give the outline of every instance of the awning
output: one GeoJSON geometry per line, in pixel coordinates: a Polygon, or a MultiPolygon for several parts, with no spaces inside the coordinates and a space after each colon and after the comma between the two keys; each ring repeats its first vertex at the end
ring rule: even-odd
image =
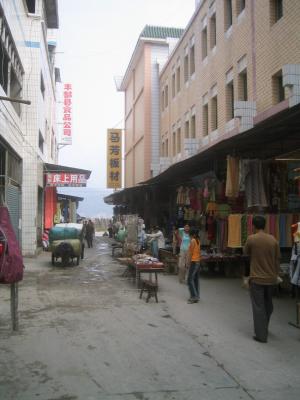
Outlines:
{"type": "Polygon", "coordinates": [[[87,177],[88,178],[90,177],[91,171],[74,167],[58,165],[54,164],[45,163],[44,166],[44,172],[53,172],[57,173],[64,172],[74,173],[81,174],[85,174],[87,177]]]}
{"type": "Polygon", "coordinates": [[[195,155],[187,159],[172,165],[166,170],[160,174],[134,187],[124,189],[118,192],[113,193],[103,200],[108,204],[124,204],[129,195],[139,195],[152,186],[161,185],[173,186],[187,183],[193,177],[214,169],[214,167],[220,160],[224,160],[228,154],[232,154],[246,158],[272,159],[300,148],[300,104],[281,112],[259,123],[249,130],[231,137],[222,136],[218,142],[213,145],[208,146],[195,155]]]}
{"type": "Polygon", "coordinates": [[[85,199],[82,197],[75,196],[71,195],[63,194],[58,193],[57,196],[57,200],[60,201],[70,200],[74,202],[76,201],[77,202],[82,201],[85,199]]]}

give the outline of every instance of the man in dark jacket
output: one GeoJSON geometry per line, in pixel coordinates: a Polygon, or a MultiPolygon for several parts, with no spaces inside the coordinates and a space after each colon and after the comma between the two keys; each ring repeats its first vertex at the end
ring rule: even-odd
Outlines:
{"type": "Polygon", "coordinates": [[[88,247],[89,248],[93,247],[93,240],[95,232],[93,221],[89,220],[86,226],[86,232],[85,234],[88,247]]]}

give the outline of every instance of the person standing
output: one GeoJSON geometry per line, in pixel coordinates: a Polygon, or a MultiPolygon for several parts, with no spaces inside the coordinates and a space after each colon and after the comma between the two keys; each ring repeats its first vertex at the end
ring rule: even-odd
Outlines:
{"type": "Polygon", "coordinates": [[[200,295],[199,290],[199,277],[200,267],[201,253],[200,244],[199,231],[193,227],[190,232],[191,241],[189,247],[189,256],[191,261],[188,273],[188,277],[187,281],[190,294],[190,298],[188,301],[189,304],[198,303],[200,295]]]}
{"type": "Polygon", "coordinates": [[[179,228],[178,231],[180,242],[179,244],[180,248],[178,266],[178,274],[179,282],[184,284],[187,270],[189,266],[190,257],[189,259],[189,248],[191,240],[190,235],[190,227],[187,223],[183,228],[179,228]]]}
{"type": "Polygon", "coordinates": [[[164,249],[165,247],[165,238],[163,233],[158,226],[155,226],[152,234],[146,234],[146,237],[150,239],[150,241],[152,252],[152,256],[158,259],[159,257],[159,249],[164,249]]]}
{"type": "Polygon", "coordinates": [[[89,219],[89,220],[86,226],[86,237],[88,248],[92,248],[93,246],[93,240],[95,232],[95,230],[93,222],[89,219]]]}
{"type": "Polygon", "coordinates": [[[263,216],[255,216],[253,219],[254,234],[249,236],[244,247],[244,254],[250,256],[250,270],[249,283],[252,306],[255,336],[252,338],[259,342],[266,343],[268,338],[268,329],[271,315],[273,311],[272,294],[273,287],[277,282],[277,278],[279,273],[280,259],[280,249],[277,240],[271,235],[264,232],[266,221],[263,216]]]}

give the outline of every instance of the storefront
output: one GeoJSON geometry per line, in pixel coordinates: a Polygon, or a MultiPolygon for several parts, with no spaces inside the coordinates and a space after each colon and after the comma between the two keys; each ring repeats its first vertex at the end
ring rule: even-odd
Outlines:
{"type": "Polygon", "coordinates": [[[60,194],[57,193],[58,188],[63,187],[85,187],[92,171],[52,164],[45,164],[44,167],[45,185],[44,192],[44,229],[50,229],[55,223],[64,222],[77,222],[77,214],[78,202],[83,200],[83,198],[75,196],[60,194]]]}

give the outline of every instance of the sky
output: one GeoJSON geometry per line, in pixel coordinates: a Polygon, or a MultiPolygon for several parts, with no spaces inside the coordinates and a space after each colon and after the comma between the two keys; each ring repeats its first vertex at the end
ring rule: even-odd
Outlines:
{"type": "Polygon", "coordinates": [[[58,44],[56,58],[56,64],[61,70],[62,81],[73,84],[73,144],[59,150],[59,164],[92,170],[91,177],[88,182],[88,187],[106,189],[106,132],[108,128],[124,128],[124,94],[117,92],[114,82],[114,76],[124,75],[137,41],[138,37],[145,25],[158,25],[185,28],[193,13],[195,6],[195,0],[68,0],[59,0],[59,8],[60,28],[58,34],[58,44]]]}

